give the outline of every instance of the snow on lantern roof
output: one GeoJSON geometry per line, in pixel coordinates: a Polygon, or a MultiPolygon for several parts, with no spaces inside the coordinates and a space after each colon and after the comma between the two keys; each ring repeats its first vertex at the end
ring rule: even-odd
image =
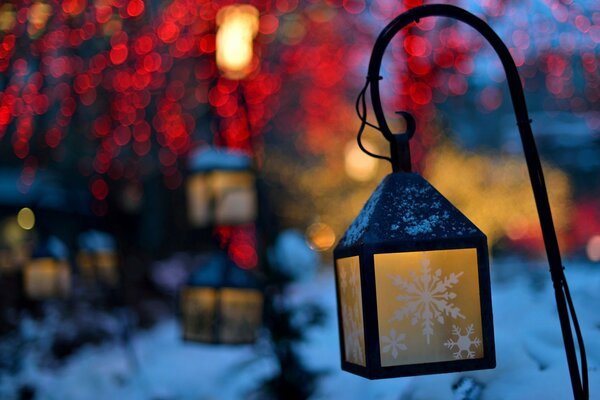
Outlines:
{"type": "Polygon", "coordinates": [[[90,230],[80,234],[78,238],[78,242],[80,249],[94,252],[105,251],[114,251],[116,248],[115,240],[111,235],[107,233],[94,230],[90,230]]]}
{"type": "Polygon", "coordinates": [[[65,243],[61,240],[54,236],[50,236],[49,238],[43,241],[37,245],[33,252],[32,257],[35,258],[44,258],[48,257],[56,259],[67,259],[69,256],[69,252],[68,248],[65,243]]]}
{"type": "Polygon", "coordinates": [[[220,253],[212,253],[209,257],[202,262],[197,269],[193,271],[188,280],[187,285],[195,287],[208,287],[219,288],[223,287],[232,288],[236,288],[259,289],[258,281],[252,273],[239,267],[228,257],[224,254],[220,253]]]}
{"type": "Polygon", "coordinates": [[[217,170],[245,170],[251,168],[251,158],[247,153],[237,150],[218,148],[206,146],[195,150],[189,156],[188,166],[191,171],[198,172],[217,170]]]}
{"type": "Polygon", "coordinates": [[[391,173],[378,186],[341,239],[338,248],[346,248],[368,244],[376,244],[390,242],[409,242],[457,238],[468,238],[485,235],[440,193],[420,175],[413,173],[391,173]]]}

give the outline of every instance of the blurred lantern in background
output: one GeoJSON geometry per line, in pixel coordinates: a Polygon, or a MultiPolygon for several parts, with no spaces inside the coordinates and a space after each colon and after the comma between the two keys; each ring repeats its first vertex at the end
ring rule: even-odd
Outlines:
{"type": "Polygon", "coordinates": [[[259,25],[259,12],[253,5],[230,5],[220,9],[216,17],[216,22],[218,26],[218,30],[216,36],[216,61],[219,68],[225,77],[231,79],[244,79],[251,71],[251,67],[253,56],[253,39],[257,36],[259,25]]]}
{"type": "Polygon", "coordinates": [[[28,208],[22,208],[18,213],[16,217],[7,217],[0,224],[0,271],[5,272],[15,271],[21,268],[31,258],[32,248],[32,243],[34,235],[33,229],[35,225],[35,216],[32,210],[28,208]]]}
{"type": "Polygon", "coordinates": [[[220,344],[242,344],[251,343],[256,340],[257,332],[262,322],[263,296],[255,276],[250,272],[240,268],[222,253],[213,253],[191,275],[181,294],[181,303],[183,334],[184,340],[220,344]]]}
{"type": "Polygon", "coordinates": [[[111,286],[117,286],[119,278],[118,265],[118,258],[115,241],[113,237],[107,233],[95,231],[89,231],[81,234],[78,240],[80,249],[77,255],[77,263],[83,279],[88,283],[96,283],[111,286]]]}
{"type": "Polygon", "coordinates": [[[26,294],[29,298],[38,300],[67,297],[70,293],[71,287],[71,272],[68,260],[68,251],[66,245],[56,237],[51,237],[35,248],[31,259],[25,264],[24,271],[24,286],[26,294]]]}
{"type": "Polygon", "coordinates": [[[190,175],[187,181],[187,194],[188,216],[190,224],[194,227],[207,227],[213,225],[241,225],[255,222],[257,214],[257,204],[256,177],[251,165],[251,159],[247,154],[237,151],[204,147],[191,155],[189,163],[190,175]]]}
{"type": "Polygon", "coordinates": [[[388,175],[372,195],[340,241],[334,252],[343,369],[372,379],[436,373],[442,373],[495,367],[495,357],[487,243],[485,235],[445,198],[418,174],[401,172],[388,175]]]}

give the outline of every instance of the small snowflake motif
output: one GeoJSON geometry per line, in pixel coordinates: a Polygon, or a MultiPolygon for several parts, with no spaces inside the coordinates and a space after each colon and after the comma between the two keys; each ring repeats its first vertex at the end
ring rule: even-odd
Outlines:
{"type": "Polygon", "coordinates": [[[453,353],[455,359],[471,358],[475,358],[475,353],[472,349],[473,345],[476,349],[481,343],[480,339],[476,337],[472,339],[471,336],[474,331],[474,325],[472,324],[467,327],[465,335],[462,335],[462,331],[460,327],[453,325],[452,334],[457,337],[456,341],[449,339],[443,344],[450,349],[456,349],[457,351],[453,353]],[[464,354],[467,357],[463,357],[464,354]]]}
{"type": "Polygon", "coordinates": [[[395,359],[397,358],[399,354],[398,350],[404,351],[407,350],[407,346],[402,342],[405,338],[407,334],[401,334],[397,335],[395,329],[391,329],[389,336],[382,336],[381,340],[384,345],[382,351],[385,353],[391,352],[392,357],[395,359]]]}
{"type": "Polygon", "coordinates": [[[394,286],[400,288],[404,293],[395,298],[404,304],[395,311],[393,317],[390,321],[403,321],[407,316],[411,318],[412,325],[416,325],[421,320],[423,328],[422,332],[426,339],[428,345],[434,332],[434,322],[441,324],[445,322],[444,316],[448,316],[454,319],[459,318],[465,319],[459,308],[449,301],[456,298],[456,294],[448,290],[458,283],[463,273],[451,273],[443,278],[441,268],[432,272],[429,266],[430,261],[424,257],[421,262],[421,276],[411,271],[409,280],[397,275],[390,277],[394,286]]]}

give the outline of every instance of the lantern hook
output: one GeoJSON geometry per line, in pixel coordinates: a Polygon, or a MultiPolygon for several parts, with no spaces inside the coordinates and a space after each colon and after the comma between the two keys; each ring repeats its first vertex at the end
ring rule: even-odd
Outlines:
{"type": "Polygon", "coordinates": [[[357,142],[359,147],[363,152],[372,157],[389,161],[392,165],[395,172],[401,170],[405,172],[410,172],[411,168],[410,152],[408,142],[414,135],[416,127],[416,122],[414,117],[408,111],[397,111],[396,113],[404,118],[406,127],[405,132],[396,134],[392,132],[387,124],[378,126],[369,122],[367,118],[367,109],[365,97],[368,88],[372,80],[379,80],[384,79],[380,76],[375,77],[367,77],[366,82],[357,99],[355,107],[357,115],[361,121],[361,125],[357,134],[357,142]],[[382,133],[391,145],[391,158],[373,153],[364,147],[362,140],[362,135],[366,126],[368,126],[382,133]]]}

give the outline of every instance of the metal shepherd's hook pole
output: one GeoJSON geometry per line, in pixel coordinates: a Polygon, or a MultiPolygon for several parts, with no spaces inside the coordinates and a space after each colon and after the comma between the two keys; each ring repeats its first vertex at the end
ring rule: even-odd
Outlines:
{"type": "Polygon", "coordinates": [[[565,277],[540,160],[533,135],[522,86],[516,65],[507,47],[487,23],[473,14],[459,7],[443,4],[432,4],[414,8],[400,15],[387,25],[378,37],[371,56],[368,75],[373,108],[378,124],[378,128],[390,143],[391,149],[391,161],[394,172],[410,171],[410,158],[407,141],[414,132],[414,121],[409,113],[401,112],[407,122],[407,134],[397,135],[392,133],[386,121],[381,102],[379,89],[380,71],[383,55],[387,46],[398,31],[406,26],[423,18],[433,16],[442,16],[462,21],[476,30],[488,41],[498,55],[505,71],[520,135],[543,236],[551,276],[554,288],[557,307],[571,380],[574,398],[585,400],[589,398],[587,367],[584,345],[565,277]],[[579,369],[571,325],[572,320],[577,336],[581,361],[581,376],[579,369]]]}

